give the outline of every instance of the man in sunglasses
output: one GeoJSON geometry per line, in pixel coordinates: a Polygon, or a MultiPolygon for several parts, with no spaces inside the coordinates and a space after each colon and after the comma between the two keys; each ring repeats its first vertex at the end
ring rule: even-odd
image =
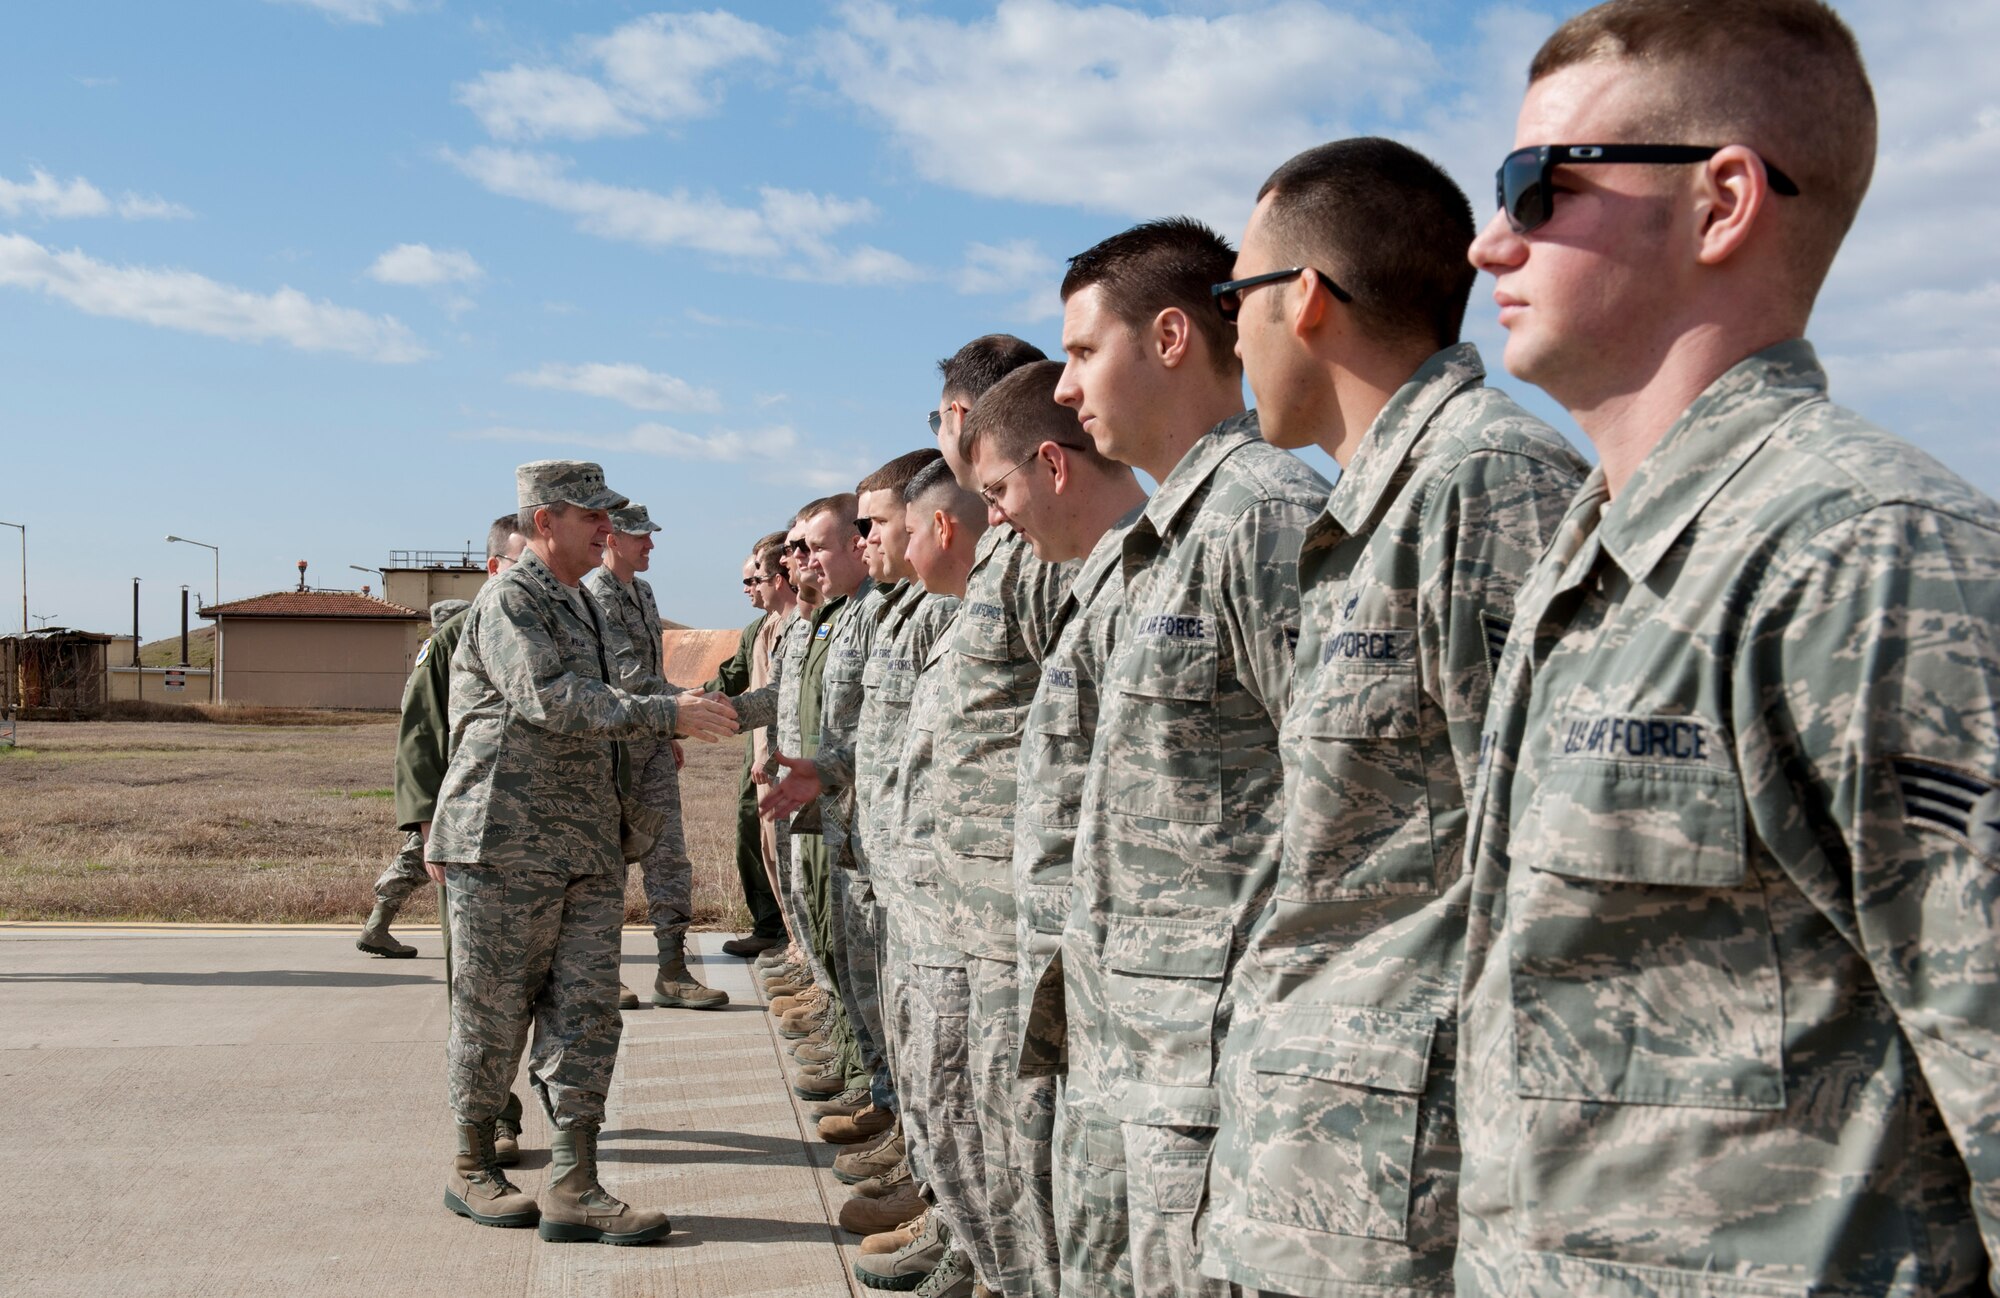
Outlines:
{"type": "Polygon", "coordinates": [[[1134,519],[1146,496],[1130,467],[1097,454],[1072,412],[1053,399],[1064,366],[1047,360],[1017,369],[988,391],[966,421],[967,460],[979,480],[990,523],[1024,536],[1042,562],[1081,564],[1050,624],[1055,640],[1043,663],[1021,742],[1013,853],[1007,885],[995,881],[973,899],[999,912],[982,922],[990,929],[1014,916],[1013,958],[968,957],[974,1001],[968,1056],[985,1151],[995,1174],[989,1189],[990,1210],[1013,1220],[1018,1249],[1038,1267],[1040,1285],[1022,1292],[1054,1292],[1058,1257],[1053,1205],[1052,1142],[1063,1033],[1060,946],[1069,910],[1069,880],[1079,804],[1097,720],[1097,677],[1121,597],[1118,528],[1134,519]]]}
{"type": "Polygon", "coordinates": [[[1126,596],[1100,686],[1101,711],[1074,852],[1071,911],[1062,946],[1069,1068],[1057,1139],[1057,1197],[1065,1292],[1210,1295],[1228,1287],[1200,1276],[1197,1221],[1209,1147],[1219,1115],[1213,1067],[1230,1021],[1229,989],[1251,922],[1269,897],[1279,846],[1281,773],[1276,744],[1290,689],[1300,611],[1290,568],[1306,526],[1325,503],[1329,484],[1296,458],[1262,441],[1244,405],[1234,326],[1215,308],[1210,286],[1229,278],[1235,257],[1227,242],[1199,222],[1181,218],[1140,224],[1073,258],[1062,286],[1065,369],[1054,398],[1073,409],[1099,453],[1142,470],[1160,485],[1119,544],[1126,596]]]}
{"type": "Polygon", "coordinates": [[[1469,884],[1462,857],[1464,815],[1493,666],[1519,584],[1552,533],[1585,467],[1563,439],[1485,383],[1478,350],[1458,337],[1475,274],[1465,258],[1476,228],[1465,194],[1428,159],[1393,141],[1368,137],[1325,144],[1286,161],[1262,187],[1229,283],[1214,287],[1218,305],[1232,318],[1265,440],[1288,449],[1318,444],[1343,470],[1295,563],[1303,615],[1291,700],[1280,739],[1285,784],[1276,901],[1251,929],[1219,1080],[1223,1117],[1211,1166],[1204,1266],[1210,1275],[1270,1293],[1448,1292],[1452,1282],[1458,1158],[1451,1049],[1469,884]]]}
{"type": "MultiPolygon", "coordinates": [[[[1509,367],[1570,409],[1602,456],[1522,590],[1493,689],[1467,851],[1473,878],[1459,1051],[1463,1156],[1460,1294],[1988,1293],[2000,1239],[2000,507],[1911,446],[1834,404],[1803,327],[1870,177],[1877,136],[1873,98],[1853,35],[1813,0],[1622,0],[1573,17],[1535,55],[1515,141],[1557,159],[1541,196],[1507,192],[1472,253],[1495,280],[1509,367]],[[1612,145],[1713,148],[1697,161],[1615,160],[1612,145]]],[[[1502,170],[1503,192],[1527,182],[1525,167],[1502,170]]]]}

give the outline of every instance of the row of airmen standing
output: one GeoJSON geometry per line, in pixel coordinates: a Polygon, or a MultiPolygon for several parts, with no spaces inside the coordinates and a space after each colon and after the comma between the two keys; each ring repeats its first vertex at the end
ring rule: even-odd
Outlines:
{"type": "MultiPolygon", "coordinates": [[[[819,1087],[859,1085],[895,1116],[924,1216],[863,1246],[862,1283],[923,1294],[1635,1294],[1979,1293],[2000,1235],[2000,509],[1938,464],[1832,403],[1803,327],[1873,168],[1874,104],[1851,34],[1818,0],[1616,0],[1568,21],[1538,54],[1488,227],[1435,165],[1390,140],[1343,140],[1292,158],[1261,189],[1239,251],[1187,219],[1139,225],[1073,258],[1063,285],[1063,364],[1003,335],[976,340],[943,364],[936,465],[889,464],[861,496],[901,496],[901,519],[840,496],[807,507],[791,538],[828,597],[786,634],[775,684],[735,699],[735,721],[778,728],[766,813],[818,812],[818,835],[781,834],[799,975],[822,988],[819,1087]],[[1495,389],[1459,332],[1476,265],[1494,274],[1510,370],[1568,407],[1599,450],[1597,468],[1495,389]],[[1342,466],[1334,489],[1286,451],[1312,443],[1342,466]]],[[[629,697],[589,670],[576,616],[558,680],[462,640],[453,666],[454,786],[545,800],[553,810],[429,846],[451,869],[454,937],[489,945],[519,930],[482,917],[577,910],[591,944],[609,940],[588,869],[518,899],[490,852],[617,867],[616,738],[726,732],[728,709],[704,695],[629,697]],[[481,732],[494,693],[539,732],[481,732]]],[[[535,1081],[562,1137],[601,1118],[601,1077],[570,1090],[570,1053],[537,1049],[535,1081]]],[[[465,1045],[454,994],[453,1104],[475,1147],[505,1089],[460,1083],[504,1042],[465,1045]]],[[[488,587],[468,616],[528,621],[527,580],[488,587]]],[[[554,946],[586,999],[616,960],[554,946]]],[[[551,563],[533,598],[559,611],[574,580],[551,563]]],[[[580,517],[610,506],[599,475],[568,499],[580,517]]],[[[481,1146],[453,1190],[493,1183],[481,1146]]]]}

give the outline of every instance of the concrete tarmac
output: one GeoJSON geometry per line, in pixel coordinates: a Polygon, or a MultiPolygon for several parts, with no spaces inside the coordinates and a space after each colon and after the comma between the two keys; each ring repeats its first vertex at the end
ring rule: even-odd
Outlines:
{"type": "MultiPolygon", "coordinates": [[[[482,1228],[447,1212],[441,1194],[454,1143],[444,1100],[443,1046],[448,1024],[436,928],[397,929],[422,954],[415,960],[377,960],[354,950],[355,929],[73,927],[0,924],[0,1160],[11,1200],[0,1216],[0,1294],[53,1298],[392,1297],[398,1295],[849,1298],[852,1238],[831,1223],[845,1192],[828,1170],[837,1150],[818,1141],[786,1081],[777,1040],[742,961],[719,953],[727,934],[696,934],[698,974],[733,997],[726,1011],[628,1011],[602,1145],[602,1180],[615,1195],[671,1214],[671,1237],[650,1247],[542,1243],[533,1231],[482,1228]]],[[[509,1173],[530,1194],[540,1191],[547,1161],[547,1123],[524,1079],[523,1165],[509,1173]]],[[[626,931],[624,981],[645,996],[652,974],[650,931],[626,931]]]]}

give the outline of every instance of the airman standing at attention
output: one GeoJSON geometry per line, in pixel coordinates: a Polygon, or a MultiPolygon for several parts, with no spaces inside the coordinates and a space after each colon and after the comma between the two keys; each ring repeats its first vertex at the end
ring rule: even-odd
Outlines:
{"type": "Polygon", "coordinates": [[[1571,17],[1535,55],[1495,215],[1472,246],[1473,262],[1494,276],[1510,372],[1545,389],[1574,415],[1601,455],[1521,592],[1493,689],[1467,851],[1473,874],[1459,1057],[1463,1161],[1457,1291],[1466,1295],[1972,1295],[2000,1285],[2000,506],[1927,456],[1828,399],[1827,378],[1802,330],[1867,187],[1877,149],[1874,100],[1852,33],[1817,0],[1622,0],[1571,17]]]}
{"type": "MultiPolygon", "coordinates": [[[[657,949],[657,973],[650,999],[655,1006],[713,1010],[728,1004],[728,993],[703,985],[686,965],[686,936],[692,920],[692,864],[685,845],[678,770],[683,757],[674,741],[667,739],[649,745],[641,739],[626,742],[632,765],[632,796],[659,818],[652,845],[638,862],[657,949]]],[[[651,521],[645,506],[633,504],[613,511],[602,563],[585,577],[583,584],[604,611],[619,686],[629,693],[684,693],[665,679],[661,617],[650,585],[640,574],[648,570],[658,525],[651,521]]]]}
{"type": "MultiPolygon", "coordinates": [[[[736,863],[745,903],[753,921],[751,934],[723,942],[721,949],[726,954],[746,958],[758,956],[784,942],[782,916],[770,883],[770,871],[762,848],[766,826],[757,813],[757,787],[750,775],[757,758],[753,745],[746,745],[740,778],[736,830],[736,863]]],[[[771,597],[774,581],[765,573],[758,546],[753,548],[742,566],[744,595],[760,614],[743,628],[737,653],[717,670],[717,675],[704,685],[705,691],[733,697],[768,682],[769,646],[775,641],[775,625],[767,632],[767,624],[781,623],[785,614],[774,610],[771,597]],[[763,659],[764,678],[756,678],[760,651],[763,659]]]]}
{"type": "MultiPolygon", "coordinates": [[[[1024,725],[1018,761],[1015,831],[1008,888],[1015,915],[1014,960],[967,957],[975,999],[969,1047],[970,1070],[993,1187],[989,1193],[992,1211],[1012,1219],[1030,1280],[1023,1294],[1055,1295],[1058,1263],[1053,1206],[1052,1144],[1062,1052],[1060,943],[1069,908],[1075,822],[1096,724],[1096,675],[1122,595],[1118,537],[1146,500],[1131,468],[1098,455],[1070,410],[1053,400],[1063,365],[1045,360],[1015,370],[984,394],[965,422],[966,458],[980,484],[992,527],[1006,526],[1025,538],[1044,565],[1083,562],[1049,622],[1053,636],[1024,725]]],[[[996,912],[982,923],[989,929],[1003,917],[996,912]]]]}
{"type": "Polygon", "coordinates": [[[1141,224],[1074,257],[1063,284],[1066,368],[1055,397],[1073,408],[1101,455],[1140,468],[1160,485],[1120,543],[1126,596],[1101,686],[1099,724],[1077,832],[1071,916],[1062,947],[1070,1056],[1056,1174],[1064,1293],[1109,1294],[1169,1295],[1221,1294],[1227,1287],[1200,1276],[1198,1220],[1209,1147],[1219,1115],[1214,1066],[1233,1016],[1230,986],[1250,925],[1269,899],[1279,852],[1282,774],[1277,751],[1299,622],[1294,566],[1305,528],[1327,499],[1327,483],[1294,457],[1263,442],[1243,405],[1234,329],[1215,308],[1209,289],[1232,271],[1230,245],[1194,220],[1174,219],[1141,224]]]}
{"type": "Polygon", "coordinates": [[[620,738],[663,740],[677,733],[711,741],[735,732],[732,710],[701,695],[634,695],[615,686],[602,613],[579,583],[598,562],[611,529],[608,510],[626,505],[593,463],[558,460],[528,463],[516,470],[521,532],[529,538],[520,563],[486,584],[467,613],[451,677],[452,757],[440,790],[426,854],[449,888],[454,958],[448,1078],[460,1149],[446,1188],[447,1207],[484,1225],[539,1226],[544,1239],[635,1243],[658,1238],[669,1230],[664,1214],[630,1207],[607,1193],[597,1179],[597,1142],[621,1026],[616,997],[626,861],[641,845],[624,843],[620,738]],[[493,1134],[532,1021],[534,1040],[529,1073],[553,1128],[548,1182],[542,1206],[510,1184],[497,1162],[493,1134]]]}
{"type": "Polygon", "coordinates": [[[1464,256],[1475,227],[1465,194],[1429,160],[1392,140],[1351,138],[1299,153],[1265,182],[1219,306],[1233,320],[1265,441],[1292,449],[1316,443],[1343,467],[1337,486],[1306,533],[1297,567],[1302,619],[1291,698],[1280,740],[1284,771],[1282,852],[1273,902],[1253,929],[1234,986],[1235,1014],[1218,1077],[1223,1116],[1211,1163],[1204,1263],[1207,1274],[1268,1294],[1374,1298],[1384,1290],[1449,1293],[1456,1236],[1458,1147],[1454,1086],[1456,1010],[1470,880],[1463,868],[1464,807],[1472,784],[1492,671],[1519,585],[1552,534],[1585,467],[1562,438],[1485,382],[1478,350],[1457,340],[1474,274],[1464,256]]]}

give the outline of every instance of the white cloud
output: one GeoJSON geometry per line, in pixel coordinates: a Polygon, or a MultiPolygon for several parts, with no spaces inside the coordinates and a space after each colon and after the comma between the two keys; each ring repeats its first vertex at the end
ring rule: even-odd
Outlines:
{"type": "Polygon", "coordinates": [[[365,272],[369,277],[386,284],[421,287],[432,287],[444,284],[476,281],[484,276],[484,270],[470,254],[461,250],[435,250],[422,243],[405,243],[383,252],[365,272]]]}
{"type": "Polygon", "coordinates": [[[112,265],[75,250],[54,251],[20,234],[0,235],[0,285],[40,291],[87,313],[246,342],[280,341],[301,350],[342,352],[373,361],[400,363],[421,359],[429,354],[405,326],[391,316],[378,316],[312,299],[288,286],[266,295],[228,285],[189,271],[112,265]]]}
{"type": "Polygon", "coordinates": [[[1398,111],[1419,99],[1438,72],[1428,50],[1417,39],[1321,5],[1285,0],[1253,10],[1214,15],[1150,14],[1108,5],[1075,7],[1050,0],[1001,0],[990,17],[961,22],[872,0],[859,0],[842,9],[842,28],[829,37],[821,59],[839,91],[884,124],[928,180],[976,194],[1141,216],[1189,212],[1233,227],[1247,213],[1249,197],[1275,162],[1310,144],[1345,135],[1356,116],[1398,111]]]}
{"type": "Polygon", "coordinates": [[[975,242],[967,245],[964,262],[955,279],[958,292],[970,295],[1004,295],[1023,294],[1010,309],[1013,316],[1031,322],[1058,317],[1062,309],[1059,288],[1062,275],[1062,263],[1031,240],[1019,239],[996,245],[975,242]]]}
{"type": "Polygon", "coordinates": [[[379,25],[385,17],[413,12],[417,7],[415,0],[266,0],[270,3],[279,3],[312,8],[335,20],[368,25],[379,25]]]}
{"type": "Polygon", "coordinates": [[[510,375],[510,381],[524,386],[581,393],[618,401],[634,409],[654,411],[720,411],[720,396],[712,389],[697,387],[680,378],[654,371],[634,363],[592,363],[570,364],[548,363],[535,370],[510,375]]]}
{"type": "Polygon", "coordinates": [[[490,426],[460,434],[473,439],[524,443],[544,447],[575,447],[608,454],[635,454],[709,464],[754,466],[760,482],[788,482],[825,490],[849,489],[867,471],[859,457],[838,457],[807,445],[795,429],[785,423],[750,429],[722,429],[699,435],[659,422],[645,422],[623,432],[606,434],[542,430],[503,425],[490,426]]]}
{"type": "Polygon", "coordinates": [[[783,39],[776,32],[723,11],[649,14],[601,36],[576,41],[570,67],[514,65],[503,71],[487,71],[457,88],[457,100],[473,112],[492,136],[508,140],[555,138],[583,139],[636,134],[654,125],[700,117],[715,111],[722,99],[721,73],[736,64],[775,62],[783,39]]]}
{"type": "Polygon", "coordinates": [[[114,213],[128,220],[187,218],[193,214],[186,208],[155,196],[143,196],[128,192],[114,203],[96,186],[80,176],[62,182],[41,168],[32,168],[27,182],[14,182],[0,175],[0,216],[34,216],[59,219],[108,216],[114,213]]]}
{"type": "Polygon", "coordinates": [[[491,192],[536,203],[575,216],[579,229],[600,237],[654,247],[681,247],[716,255],[769,275],[828,282],[901,282],[921,278],[922,271],[898,255],[864,245],[844,250],[834,247],[826,237],[876,215],[871,203],[766,187],[756,208],[733,206],[713,194],[697,195],[682,187],[665,193],[571,177],[568,160],[548,154],[481,146],[463,155],[446,153],[447,160],[491,192]]]}

